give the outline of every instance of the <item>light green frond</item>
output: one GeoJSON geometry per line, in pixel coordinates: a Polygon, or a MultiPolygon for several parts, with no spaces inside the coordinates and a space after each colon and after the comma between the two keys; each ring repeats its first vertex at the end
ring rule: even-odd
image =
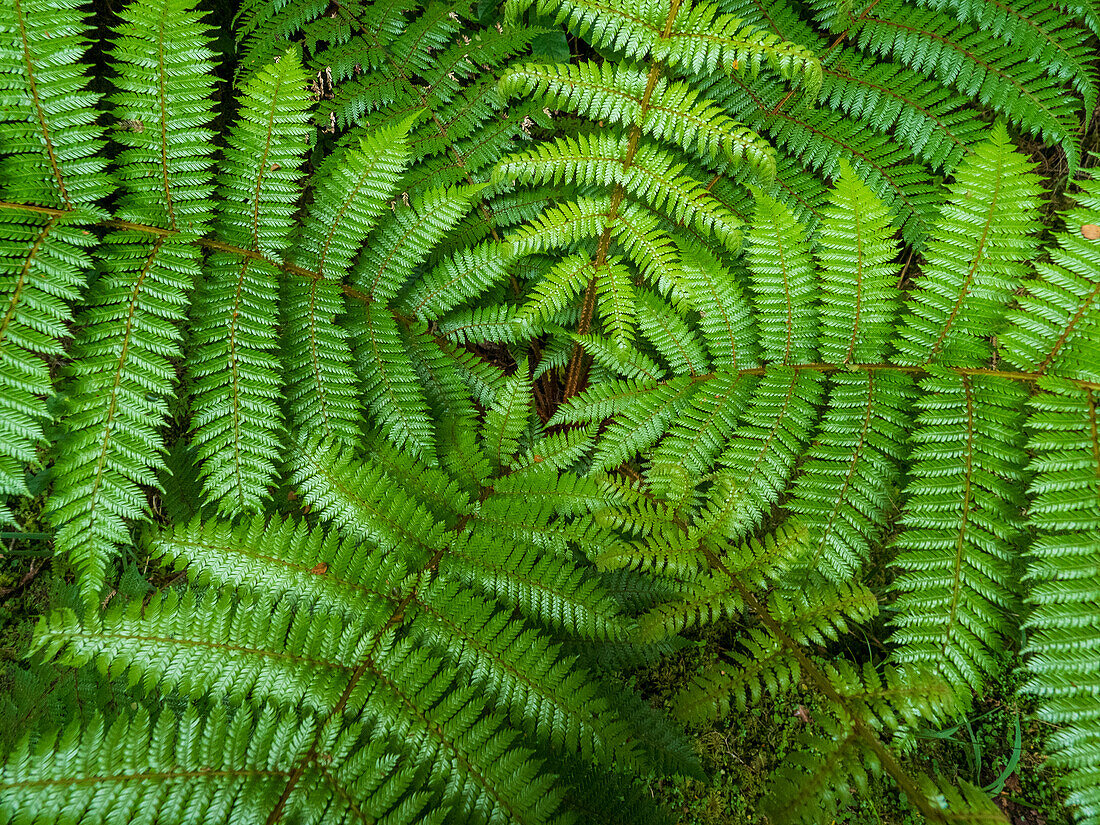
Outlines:
{"type": "Polygon", "coordinates": [[[409,297],[402,302],[402,308],[418,318],[431,321],[440,318],[454,308],[468,301],[475,301],[482,293],[507,279],[511,262],[502,252],[500,243],[489,241],[461,251],[445,258],[429,272],[419,278],[409,297]]]}
{"type": "Polygon", "coordinates": [[[514,513],[504,513],[506,517],[480,517],[474,522],[467,542],[456,543],[440,561],[440,568],[447,576],[511,607],[538,624],[584,638],[621,640],[629,638],[630,630],[618,604],[602,587],[592,571],[582,569],[528,542],[533,539],[541,541],[545,538],[561,541],[565,534],[539,525],[533,528],[519,522],[517,531],[508,529],[514,521],[514,513]]]}
{"type": "Polygon", "coordinates": [[[755,384],[752,399],[719,462],[722,467],[718,474],[701,518],[707,529],[739,540],[753,530],[787,487],[797,459],[805,448],[817,419],[817,403],[821,395],[823,382],[819,372],[772,368],[755,384]]]}
{"type": "Polygon", "coordinates": [[[98,96],[90,91],[80,60],[87,48],[87,14],[65,0],[7,0],[0,8],[0,20],[6,35],[0,42],[0,88],[5,100],[0,119],[4,129],[4,142],[0,150],[0,189],[7,201],[81,212],[85,220],[101,215],[96,206],[112,189],[99,153],[102,143],[102,129],[96,125],[98,96]]]}
{"type": "Polygon", "coordinates": [[[723,160],[734,163],[744,161],[754,166],[766,179],[775,176],[775,149],[756,134],[730,118],[715,103],[704,98],[690,84],[659,79],[646,100],[647,71],[630,63],[586,63],[550,65],[525,65],[511,70],[499,81],[502,93],[515,97],[537,95],[552,108],[568,110],[596,121],[610,121],[625,126],[638,126],[646,135],[676,144],[707,161],[723,160]]]}
{"type": "Polygon", "coordinates": [[[657,442],[699,389],[699,384],[689,376],[677,376],[660,385],[651,392],[638,396],[618,413],[608,428],[603,439],[597,448],[593,461],[593,468],[608,470],[616,467],[657,442]]]}
{"type": "MultiPolygon", "coordinates": [[[[349,279],[355,287],[373,300],[384,303],[396,295],[417,267],[469,210],[471,203],[484,186],[464,186],[431,189],[401,208],[394,207],[393,214],[364,245],[364,252],[349,279]]],[[[463,297],[474,297],[504,273],[501,266],[483,262],[491,258],[492,246],[484,249],[475,248],[458,260],[429,275],[418,284],[407,304],[418,316],[424,304],[441,302],[439,291],[460,289],[463,297]],[[456,284],[455,279],[461,273],[474,278],[468,283],[456,284]]],[[[453,307],[460,301],[449,295],[445,300],[453,307]]],[[[446,304],[441,304],[442,311],[450,307],[446,304]]]]}
{"type": "Polygon", "coordinates": [[[348,309],[347,329],[354,344],[355,367],[363,386],[359,398],[372,418],[398,447],[406,447],[420,458],[431,455],[434,448],[435,434],[424,392],[393,314],[379,303],[355,301],[348,309]]]}
{"type": "Polygon", "coordinates": [[[531,386],[528,366],[525,358],[519,362],[514,373],[510,376],[491,407],[486,410],[481,432],[487,456],[495,469],[505,468],[510,466],[519,446],[519,439],[529,427],[532,416],[531,386]]]}
{"type": "MultiPolygon", "coordinates": [[[[53,383],[44,356],[55,357],[63,352],[59,341],[67,337],[71,308],[84,286],[84,271],[91,263],[84,249],[95,241],[79,220],[45,216],[28,211],[0,211],[0,226],[7,237],[9,252],[0,253],[0,307],[4,313],[0,325],[0,495],[5,500],[10,496],[27,494],[24,468],[37,462],[37,446],[44,436],[43,424],[49,417],[44,399],[53,394],[53,383]]],[[[14,516],[5,504],[0,503],[0,522],[14,522],[14,516]]]]}
{"type": "Polygon", "coordinates": [[[316,712],[337,704],[371,638],[358,618],[346,632],[347,617],[333,614],[295,612],[288,602],[211,592],[202,597],[168,591],[155,597],[142,609],[141,603],[109,609],[103,617],[80,622],[71,610],[58,610],[43,618],[35,634],[34,651],[73,667],[94,661],[102,673],[142,686],[145,693],[176,691],[197,701],[211,693],[239,705],[247,698],[290,709],[301,705],[316,712]]]}
{"type": "Polygon", "coordinates": [[[887,54],[916,70],[932,72],[943,84],[952,86],[1012,120],[1028,132],[1064,149],[1072,175],[1079,161],[1079,146],[1075,133],[1078,124],[1077,101],[1056,84],[1049,83],[1042,64],[1034,62],[1031,51],[987,35],[969,24],[935,10],[916,8],[904,0],[885,0],[854,17],[849,36],[864,48],[879,54],[887,54]]]}
{"type": "Polygon", "coordinates": [[[658,641],[686,630],[695,629],[730,618],[742,611],[744,604],[737,587],[724,572],[708,570],[695,579],[682,584],[676,599],[664,602],[638,618],[638,629],[639,639],[644,642],[658,641]]]}
{"type": "Polygon", "coordinates": [[[264,254],[264,259],[223,252],[210,254],[192,310],[192,346],[186,355],[193,387],[192,424],[202,460],[205,494],[228,514],[259,509],[273,481],[280,452],[278,435],[283,419],[277,405],[281,384],[276,354],[279,274],[271,262],[281,260],[292,226],[292,216],[299,193],[296,183],[306,147],[307,102],[304,76],[298,55],[291,49],[276,63],[261,69],[244,84],[242,107],[220,166],[218,236],[227,244],[264,254]]]}
{"type": "Polygon", "coordinates": [[[512,465],[513,471],[518,472],[528,468],[543,467],[548,471],[566,470],[582,459],[591,449],[596,437],[596,428],[589,425],[582,427],[573,427],[556,432],[544,433],[529,446],[520,450],[512,465]]]}
{"type": "Polygon", "coordinates": [[[678,15],[668,33],[654,50],[654,57],[699,74],[717,64],[728,74],[738,70],[754,76],[766,65],[786,80],[798,82],[812,91],[821,86],[821,68],[817,58],[811,51],[756,28],[731,15],[715,13],[718,7],[707,3],[699,3],[678,15]]]}
{"type": "Polygon", "coordinates": [[[822,359],[829,363],[880,363],[885,360],[899,300],[896,268],[892,263],[898,251],[889,210],[858,177],[846,162],[830,194],[829,203],[823,211],[814,252],[821,279],[819,314],[821,326],[820,350],[822,359]]]}
{"type": "Polygon", "coordinates": [[[755,381],[750,377],[742,378],[733,373],[719,372],[703,384],[670,427],[667,434],[651,453],[646,477],[657,493],[667,496],[681,484],[699,479],[711,470],[718,456],[725,447],[749,400],[755,381]]]}
{"type": "Polygon", "coordinates": [[[674,696],[670,710],[675,718],[689,725],[700,725],[706,722],[728,716],[732,709],[744,710],[760,702],[766,694],[782,694],[796,684],[800,675],[798,663],[770,634],[754,628],[741,636],[738,649],[727,652],[728,660],[710,663],[674,696]]]}
{"type": "Polygon", "coordinates": [[[411,565],[424,563],[445,545],[445,529],[432,515],[426,506],[397,483],[379,464],[365,457],[356,460],[349,450],[343,450],[335,443],[298,444],[290,456],[291,481],[302,499],[348,535],[376,545],[384,552],[395,552],[411,565]]]}
{"type": "Polygon", "coordinates": [[[213,183],[209,173],[212,133],[206,126],[212,120],[213,54],[206,45],[207,38],[193,0],[158,0],[127,5],[121,14],[127,22],[110,51],[119,91],[108,98],[118,125],[111,137],[125,148],[117,155],[117,175],[126,193],[115,211],[118,219],[202,235],[211,216],[213,183]]]}
{"type": "MultiPolygon", "coordinates": [[[[578,295],[582,294],[589,283],[596,275],[596,267],[590,256],[582,252],[564,257],[542,272],[529,293],[526,301],[517,317],[517,322],[524,324],[540,324],[569,305],[578,295]]],[[[622,266],[618,258],[612,258],[606,261],[606,266],[622,266]]]]}
{"type": "Polygon", "coordinates": [[[1100,709],[1096,700],[1100,689],[1100,623],[1094,606],[1100,601],[1100,506],[1100,446],[1097,434],[1098,392],[1046,378],[1041,391],[1029,399],[1029,450],[1034,457],[1029,468],[1035,475],[1030,486],[1029,528],[1037,535],[1031,546],[1025,582],[1031,613],[1023,624],[1027,632],[1027,668],[1031,675],[1024,689],[1039,699],[1039,717],[1057,728],[1050,741],[1054,762],[1066,770],[1060,781],[1082,824],[1100,822],[1100,735],[1100,709]]]}
{"type": "Polygon", "coordinates": [[[319,179],[312,202],[293,242],[295,266],[313,273],[311,277],[287,273],[282,282],[283,363],[286,374],[286,399],[292,423],[309,432],[354,440],[359,430],[359,408],[352,388],[354,380],[346,331],[334,322],[345,311],[341,284],[356,253],[376,222],[408,162],[408,133],[413,117],[403,122],[370,133],[357,147],[333,154],[314,177],[319,179]]]}
{"type": "Polygon", "coordinates": [[[629,379],[658,381],[667,376],[666,371],[644,352],[632,347],[621,347],[617,341],[596,333],[581,335],[569,332],[569,338],[582,346],[586,354],[593,359],[594,364],[607,370],[610,375],[629,379]]]}
{"type": "MultiPolygon", "coordinates": [[[[107,820],[147,825],[169,821],[226,822],[230,808],[241,821],[262,821],[276,806],[296,766],[304,760],[317,732],[316,721],[266,706],[255,710],[241,708],[230,715],[220,705],[206,711],[190,703],[178,717],[167,709],[152,717],[143,706],[110,722],[100,715],[51,733],[32,744],[29,735],[8,760],[0,777],[0,816],[6,820],[32,810],[40,823],[67,822],[78,811],[107,820]],[[98,743],[94,750],[81,745],[88,740],[98,743]]],[[[380,736],[367,746],[361,758],[330,771],[315,763],[305,768],[300,787],[291,793],[285,806],[288,817],[304,816],[321,798],[333,817],[353,816],[357,809],[348,794],[349,789],[374,790],[369,813],[395,823],[428,822],[428,795],[408,791],[415,775],[413,767],[395,762],[380,736]]],[[[344,736],[334,749],[342,764],[350,744],[344,736]]]]}
{"type": "Polygon", "coordinates": [[[1019,308],[1009,313],[1009,329],[1000,338],[1003,354],[1011,362],[1024,371],[1095,380],[1100,374],[1100,242],[1084,235],[1085,228],[1100,223],[1100,179],[1095,170],[1089,170],[1089,178],[1079,180],[1078,206],[1063,214],[1067,230],[1056,235],[1057,246],[1051,249],[1049,261],[1041,260],[1033,263],[1038,276],[1026,281],[1027,294],[1019,297],[1019,308]]]}
{"type": "Polygon", "coordinates": [[[585,239],[599,237],[610,209],[610,199],[585,197],[549,207],[536,218],[508,234],[505,240],[506,245],[502,252],[516,259],[524,256],[573,245],[585,239]]]}
{"type": "Polygon", "coordinates": [[[903,530],[893,543],[899,552],[895,563],[902,571],[892,586],[899,595],[895,605],[895,661],[930,665],[956,689],[980,687],[993,668],[991,650],[999,647],[1010,626],[1004,614],[1012,604],[1010,571],[1015,561],[1015,543],[1021,529],[1022,482],[1025,460],[1022,431],[1025,390],[1007,379],[937,371],[921,381],[909,483],[904,492],[903,530]]]}
{"type": "Polygon", "coordinates": [[[637,289],[637,310],[639,330],[653,345],[657,353],[669,367],[673,374],[705,374],[708,370],[708,361],[701,342],[690,327],[664,299],[650,291],[637,289]]]}
{"type": "Polygon", "coordinates": [[[712,236],[734,252],[740,245],[740,222],[708,193],[703,183],[682,173],[684,166],[671,153],[651,142],[644,140],[638,142],[632,164],[625,166],[623,160],[627,156],[629,139],[610,131],[604,134],[580,135],[575,139],[562,138],[506,159],[494,170],[494,182],[517,181],[528,184],[569,182],[578,185],[622,186],[629,195],[645,202],[675,221],[689,224],[705,236],[712,236]]]}
{"type": "Polygon", "coordinates": [[[192,522],[169,529],[151,532],[145,542],[153,557],[162,559],[176,569],[186,569],[193,584],[256,593],[274,600],[290,596],[302,603],[314,604],[332,613],[352,612],[368,626],[380,627],[407,589],[405,572],[397,556],[374,551],[358,542],[327,533],[292,519],[255,517],[236,524],[214,520],[192,522]]]}
{"type": "Polygon", "coordinates": [[[543,633],[509,620],[508,614],[495,611],[487,602],[456,584],[436,582],[418,591],[415,603],[423,618],[412,622],[411,631],[422,643],[447,651],[480,694],[490,697],[501,712],[506,713],[533,737],[549,742],[556,749],[608,767],[638,763],[642,759],[630,727],[614,714],[609,703],[585,671],[559,655],[557,649],[543,633]]]}
{"type": "Polygon", "coordinates": [[[811,553],[802,561],[807,569],[817,571],[833,582],[847,581],[858,574],[881,536],[896,505],[893,497],[908,450],[909,421],[908,410],[915,389],[909,376],[883,371],[870,371],[864,374],[835,374],[817,439],[810,449],[788,506],[811,531],[811,553]]]}
{"type": "Polygon", "coordinates": [[[747,262],[753,285],[753,295],[761,347],[761,358],[766,363],[794,364],[812,362],[815,356],[817,339],[817,279],[810,253],[809,233],[794,217],[791,211],[780,202],[760,191],[757,196],[757,208],[748,238],[747,262]]]}
{"type": "Polygon", "coordinates": [[[654,285],[662,292],[666,292],[679,281],[682,270],[678,247],[657,216],[640,204],[627,201],[619,207],[610,229],[615,241],[650,284],[654,285]]]}
{"type": "Polygon", "coordinates": [[[620,347],[625,349],[631,347],[634,337],[635,320],[640,309],[639,300],[640,296],[634,287],[633,274],[617,257],[611,256],[596,270],[597,306],[597,313],[607,334],[620,347]]]}
{"type": "Polygon", "coordinates": [[[799,644],[808,645],[813,644],[824,645],[850,630],[852,626],[869,622],[878,614],[878,599],[864,584],[850,582],[830,583],[817,579],[805,587],[795,587],[773,592],[768,601],[767,610],[779,624],[785,634],[799,644]]]}
{"type": "Polygon", "coordinates": [[[56,548],[75,564],[84,602],[94,604],[117,544],[129,544],[125,519],[142,519],[146,509],[143,487],[157,485],[153,471],[165,449],[157,427],[164,420],[175,380],[172,360],[178,357],[178,328],[198,271],[198,251],[190,242],[204,228],[210,213],[212,134],[203,126],[211,117],[211,64],[199,20],[190,3],[165,0],[158,8],[135,3],[122,12],[129,25],[110,53],[121,91],[109,99],[119,120],[135,120],[146,125],[116,137],[126,148],[119,154],[119,212],[128,219],[180,231],[180,235],[121,230],[106,237],[101,253],[104,272],[86,294],[70,354],[62,427],[55,448],[54,490],[47,509],[57,532],[56,548]]]}
{"type": "Polygon", "coordinates": [[[683,302],[694,308],[698,316],[697,326],[713,365],[721,370],[755,366],[757,347],[751,309],[738,280],[730,269],[718,261],[712,253],[694,245],[685,244],[680,247],[682,267],[673,289],[683,302]]]}
{"type": "Polygon", "coordinates": [[[950,198],[928,242],[921,279],[911,294],[896,343],[899,363],[937,363],[977,366],[986,363],[991,351],[985,338],[999,331],[1012,293],[1020,286],[1027,271],[1022,261],[1030,259],[1035,248],[1039,179],[1029,172],[1031,162],[1013,146],[1004,125],[995,126],[990,137],[959,165],[950,198]]]}

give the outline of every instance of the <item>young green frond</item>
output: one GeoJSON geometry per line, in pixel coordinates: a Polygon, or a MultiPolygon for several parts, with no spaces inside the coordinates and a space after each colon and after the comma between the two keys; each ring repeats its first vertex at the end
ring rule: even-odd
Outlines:
{"type": "Polygon", "coordinates": [[[358,435],[360,414],[353,389],[354,383],[346,331],[334,322],[344,308],[341,284],[360,246],[375,225],[408,162],[407,135],[416,114],[399,123],[370,133],[357,147],[333,154],[318,172],[314,199],[293,242],[295,266],[312,274],[287,273],[282,282],[283,365],[287,375],[286,399],[292,423],[306,431],[341,437],[350,443],[358,435]]]}
{"type": "Polygon", "coordinates": [[[508,378],[502,391],[486,411],[482,426],[481,433],[487,456],[496,471],[510,466],[519,446],[519,439],[528,429],[532,416],[529,371],[527,361],[523,360],[518,364],[514,373],[508,378]]]}
{"type": "Polygon", "coordinates": [[[717,104],[704,98],[689,83],[659,79],[646,98],[647,72],[638,65],[584,62],[579,64],[551,65],[525,65],[506,72],[500,83],[501,92],[514,97],[537,95],[553,108],[571,111],[597,121],[608,120],[623,126],[637,126],[644,134],[673,143],[707,162],[749,163],[767,179],[775,176],[775,147],[726,115],[717,104]]]}
{"type": "Polygon", "coordinates": [[[713,254],[695,245],[682,244],[680,248],[682,266],[672,292],[686,305],[693,308],[698,317],[696,324],[713,365],[719,369],[731,369],[756,366],[757,342],[751,309],[738,278],[732,270],[717,260],[713,254]]]}
{"type": "Polygon", "coordinates": [[[749,535],[788,485],[796,460],[804,451],[817,420],[817,403],[822,391],[823,382],[820,373],[777,367],[769,370],[754,387],[752,399],[728,445],[717,462],[723,467],[717,474],[701,519],[708,529],[736,540],[749,535]]]}
{"type": "Polygon", "coordinates": [[[702,183],[682,173],[685,165],[677,162],[674,155],[653,143],[643,140],[637,143],[633,163],[623,164],[632,142],[627,136],[610,132],[596,135],[579,135],[576,139],[562,138],[509,158],[494,169],[494,182],[517,181],[527,184],[568,183],[577,185],[620,186],[632,197],[644,201],[673,220],[689,224],[705,236],[712,236],[733,252],[740,246],[740,222],[709,194],[702,183]]]}

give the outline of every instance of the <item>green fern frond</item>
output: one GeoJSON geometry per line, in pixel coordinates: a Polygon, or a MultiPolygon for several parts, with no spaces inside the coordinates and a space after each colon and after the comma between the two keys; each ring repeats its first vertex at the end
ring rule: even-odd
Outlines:
{"type": "Polygon", "coordinates": [[[722,264],[709,252],[693,245],[685,244],[680,247],[682,266],[674,291],[686,305],[693,307],[698,316],[697,326],[712,363],[716,368],[733,370],[739,367],[750,367],[756,364],[757,341],[750,308],[738,279],[730,269],[722,264]]]}
{"type": "Polygon", "coordinates": [[[892,330],[899,297],[895,284],[897,270],[892,264],[898,249],[888,210],[845,163],[830,195],[828,206],[823,210],[814,252],[821,276],[821,300],[819,310],[821,328],[820,353],[826,363],[881,363],[886,359],[889,334],[892,330]]]}
{"type": "Polygon", "coordinates": [[[57,532],[56,549],[69,557],[76,568],[83,598],[89,605],[96,600],[116,545],[129,543],[125,519],[142,519],[146,506],[140,485],[156,486],[154,472],[165,449],[156,427],[167,416],[165,398],[171,395],[176,374],[169,360],[178,356],[178,326],[198,271],[197,249],[189,242],[206,227],[211,211],[211,133],[202,126],[212,117],[209,99],[212,65],[200,20],[191,3],[167,0],[159,6],[134,4],[123,13],[129,25],[110,52],[121,91],[109,98],[118,119],[143,124],[115,137],[126,147],[120,154],[118,213],[130,222],[143,222],[171,231],[161,235],[124,229],[106,237],[102,254],[104,273],[91,287],[77,320],[78,332],[70,353],[72,380],[65,392],[63,428],[56,445],[55,484],[47,509],[57,532]]]}
{"type": "Polygon", "coordinates": [[[637,290],[637,313],[639,330],[653,346],[656,352],[666,363],[673,374],[705,374],[708,370],[708,360],[701,341],[691,328],[669,304],[663,298],[648,290],[637,290]]]}
{"type": "Polygon", "coordinates": [[[774,147],[729,117],[713,102],[701,97],[698,91],[685,82],[671,82],[661,78],[646,97],[647,71],[630,64],[587,63],[564,65],[527,65],[510,70],[500,81],[501,91],[509,96],[537,95],[552,108],[570,111],[596,121],[608,120],[623,126],[638,126],[646,135],[675,144],[691,151],[704,161],[748,162],[767,179],[775,176],[774,147]]]}
{"type": "MultiPolygon", "coordinates": [[[[691,376],[677,376],[656,387],[653,391],[637,396],[622,408],[608,428],[605,437],[598,446],[593,459],[593,467],[599,469],[612,469],[634,457],[637,452],[645,450],[660,438],[689,402],[692,396],[698,391],[699,385],[691,376]]],[[[562,421],[560,409],[556,420],[562,421]]]]}
{"type": "MultiPolygon", "coordinates": [[[[153,717],[144,707],[111,721],[98,714],[83,725],[77,723],[32,743],[29,733],[0,774],[0,814],[6,817],[33,809],[43,822],[62,822],[75,811],[94,812],[105,821],[127,821],[143,825],[166,821],[224,821],[231,800],[235,815],[260,822],[276,805],[297,765],[302,765],[316,736],[316,721],[268,707],[239,709],[230,715],[223,707],[203,708],[189,703],[179,716],[166,709],[153,717]],[[91,753],[82,743],[90,740],[100,744],[91,753]]],[[[326,801],[333,816],[392,814],[390,821],[404,823],[438,821],[438,815],[426,809],[431,795],[411,790],[415,769],[397,763],[388,752],[383,737],[376,737],[352,765],[345,761],[352,744],[347,736],[324,743],[334,751],[335,770],[314,763],[305,768],[300,781],[326,801]],[[377,801],[358,811],[349,790],[375,789],[377,801]]],[[[287,815],[296,816],[310,810],[310,795],[297,790],[287,799],[287,815]]]]}
{"type": "Polygon", "coordinates": [[[1078,119],[1076,101],[1056,85],[1047,83],[1044,64],[1033,62],[1031,51],[1005,43],[953,17],[931,9],[916,8],[903,0],[891,0],[858,11],[852,17],[848,36],[861,47],[877,54],[887,54],[919,71],[927,69],[946,84],[992,108],[1029,132],[1063,148],[1072,172],[1078,166],[1079,144],[1075,135],[1078,119]]]}
{"type": "MultiPolygon", "coordinates": [[[[729,113],[774,142],[781,151],[777,169],[778,191],[767,190],[795,212],[815,212],[825,191],[817,175],[834,178],[839,174],[841,161],[849,162],[862,179],[896,216],[907,242],[919,247],[927,234],[929,225],[942,201],[942,194],[928,167],[914,160],[912,151],[893,138],[867,129],[864,124],[829,107],[787,105],[789,90],[769,77],[760,77],[750,84],[738,78],[715,79],[705,92],[724,106],[729,113]]],[[[762,187],[767,182],[748,179],[746,174],[740,174],[745,183],[762,187]]],[[[809,222],[809,215],[801,214],[799,220],[809,222]]]]}
{"type": "Polygon", "coordinates": [[[907,452],[909,425],[908,410],[914,390],[910,377],[886,371],[870,371],[865,374],[833,376],[827,407],[816,438],[792,492],[794,497],[788,506],[811,531],[811,550],[804,562],[807,569],[817,571],[833,582],[850,581],[870,558],[871,549],[882,536],[892,509],[894,493],[907,452]]]}
{"type": "Polygon", "coordinates": [[[805,448],[817,417],[816,407],[823,385],[819,372],[772,368],[756,383],[748,408],[719,460],[721,466],[701,519],[710,529],[735,539],[746,536],[754,529],[788,484],[797,458],[805,448]]]}
{"type": "Polygon", "coordinates": [[[1056,8],[1041,0],[1018,0],[1012,4],[1001,5],[987,0],[921,0],[921,5],[955,14],[961,21],[972,24],[976,29],[1002,39],[1029,57],[1031,62],[1041,65],[1048,74],[1070,82],[1083,99],[1085,117],[1090,117],[1097,103],[1097,78],[1091,51],[1087,43],[1087,30],[1073,23],[1061,8],[1056,8]]]}
{"type": "Polygon", "coordinates": [[[1057,247],[1051,248],[1050,261],[1035,261],[1037,276],[1026,281],[1027,293],[1019,298],[1019,308],[1009,313],[1009,328],[1001,338],[1001,354],[1023,371],[1094,380],[1100,375],[1100,353],[1096,345],[1100,320],[1100,260],[1096,240],[1084,236],[1085,227],[1100,223],[1100,181],[1095,170],[1089,170],[1090,177],[1079,181],[1078,207],[1064,214],[1067,230],[1056,235],[1057,247]]]}
{"type": "Polygon", "coordinates": [[[1023,279],[1027,269],[1022,262],[1030,259],[1037,243],[1032,236],[1037,228],[1038,178],[1030,173],[1030,161],[1013,147],[1004,124],[995,126],[989,138],[960,164],[950,190],[951,198],[929,240],[921,279],[911,294],[896,344],[900,364],[940,363],[975,367],[987,362],[991,350],[985,339],[1000,330],[1010,297],[1023,279]]]}
{"type": "Polygon", "coordinates": [[[728,660],[710,663],[674,696],[670,710],[675,718],[688,725],[699,725],[711,720],[725,717],[734,709],[743,710],[757,703],[767,694],[779,695],[791,688],[799,679],[800,671],[797,660],[790,657],[771,635],[761,630],[753,629],[742,635],[738,642],[741,649],[727,652],[728,660]]]}
{"type": "Polygon", "coordinates": [[[878,614],[878,600],[865,585],[850,582],[832,583],[817,580],[807,587],[773,592],[767,603],[767,610],[789,638],[802,645],[816,644],[822,645],[835,640],[854,625],[865,624],[878,614]]]}
{"type": "Polygon", "coordinates": [[[621,186],[631,196],[645,201],[674,220],[689,224],[705,236],[712,236],[732,251],[737,251],[740,241],[740,222],[708,194],[702,183],[681,173],[684,167],[673,155],[649,141],[638,141],[633,161],[628,167],[622,162],[632,141],[625,136],[610,133],[601,135],[579,135],[576,139],[562,138],[506,159],[494,169],[494,182],[515,181],[531,184],[570,182],[579,185],[621,186]]]}
{"type": "Polygon", "coordinates": [[[283,279],[283,357],[287,389],[286,399],[292,423],[306,430],[352,440],[358,435],[360,414],[352,388],[351,355],[344,330],[335,324],[335,317],[343,312],[344,304],[340,286],[358,249],[376,223],[408,161],[407,136],[415,115],[405,121],[372,133],[356,148],[334,154],[318,172],[314,199],[293,242],[295,265],[310,272],[312,276],[288,275],[283,279]]]}
{"type": "Polygon", "coordinates": [[[494,468],[498,469],[510,466],[519,446],[519,439],[528,428],[532,415],[529,370],[525,360],[520,362],[491,407],[486,410],[481,432],[487,455],[494,468]]]}
{"type": "Polygon", "coordinates": [[[188,372],[193,382],[192,423],[199,448],[206,496],[228,514],[259,509],[273,480],[280,452],[279,433],[282,418],[277,403],[281,384],[276,353],[279,273],[272,264],[283,256],[292,226],[292,215],[299,192],[296,185],[305,149],[307,106],[304,74],[297,54],[291,49],[276,63],[261,69],[243,85],[241,111],[220,166],[218,237],[231,246],[263,254],[256,258],[220,251],[210,255],[193,308],[192,347],[188,353],[188,372]]]}
{"type": "Polygon", "coordinates": [[[440,568],[450,577],[511,607],[538,624],[586,639],[622,640],[630,637],[629,626],[622,616],[618,603],[605,592],[596,578],[567,561],[547,552],[546,544],[563,546],[565,540],[573,537],[564,531],[541,524],[531,525],[515,522],[516,510],[478,516],[470,531],[468,541],[455,544],[440,562],[440,568]]]}
{"type": "Polygon", "coordinates": [[[645,379],[659,381],[668,374],[658,363],[645,353],[632,347],[621,347],[618,342],[596,333],[581,335],[574,333],[568,333],[570,339],[581,345],[588,356],[592,358],[595,365],[604,368],[610,375],[630,379],[645,379]]]}
{"type": "Polygon", "coordinates": [[[778,201],[761,192],[757,196],[757,209],[748,238],[748,264],[752,277],[762,359],[767,363],[794,364],[812,362],[816,354],[817,331],[816,303],[817,293],[816,275],[811,258],[807,231],[795,220],[791,211],[778,201]]]}
{"type": "Polygon", "coordinates": [[[446,651],[464,673],[468,674],[478,693],[491,697],[500,709],[532,737],[549,742],[554,749],[606,766],[637,764],[642,758],[629,725],[616,715],[587,673],[560,656],[545,635],[515,622],[479,597],[455,584],[435,582],[417,592],[416,605],[424,619],[412,623],[410,630],[420,642],[446,651]]]}
{"type": "Polygon", "coordinates": [[[722,572],[710,570],[682,586],[675,600],[665,602],[638,618],[638,638],[644,642],[658,641],[688,629],[694,629],[732,617],[742,611],[744,603],[735,584],[722,572]]]}
{"type": "Polygon", "coordinates": [[[1010,573],[1015,555],[1015,543],[1023,524],[1019,515],[1025,459],[1022,430],[1025,393],[1022,387],[1002,378],[936,370],[921,381],[910,480],[905,490],[906,504],[900,521],[905,528],[893,543],[899,549],[896,564],[903,571],[892,585],[897,593],[894,640],[898,645],[895,660],[931,666],[955,688],[979,688],[993,668],[991,651],[1000,647],[1009,627],[1004,613],[1012,603],[1010,573]]]}
{"type": "Polygon", "coordinates": [[[1098,403],[1095,389],[1083,389],[1055,379],[1044,379],[1040,391],[1029,400],[1029,450],[1034,457],[1029,468],[1035,475],[1030,487],[1029,526],[1037,536],[1030,549],[1026,579],[1027,599],[1033,610],[1024,623],[1027,634],[1027,666],[1030,676],[1025,689],[1039,698],[1039,717],[1058,727],[1050,742],[1054,762],[1068,771],[1060,780],[1069,804],[1076,806],[1078,821],[1088,823],[1100,822],[1100,738],[1097,734],[1100,717],[1096,696],[1100,689],[1096,664],[1100,655],[1100,626],[1094,605],[1100,600],[1100,573],[1095,562],[1100,552],[1100,468],[1097,433],[1098,403]]]}
{"type": "Polygon", "coordinates": [[[80,212],[85,221],[102,215],[96,205],[112,188],[98,153],[102,145],[102,130],[95,124],[97,95],[89,91],[86,77],[80,69],[78,58],[86,52],[86,15],[64,0],[9,0],[0,8],[6,36],[0,46],[4,111],[0,119],[5,129],[5,142],[0,154],[0,181],[5,198],[15,204],[26,204],[80,212]],[[48,28],[38,23],[48,19],[48,28]]]}
{"type": "Polygon", "coordinates": [[[445,529],[432,515],[425,505],[399,485],[385,471],[382,465],[364,456],[355,462],[349,449],[344,451],[337,443],[300,443],[290,456],[291,481],[301,498],[350,536],[378,545],[383,551],[394,552],[411,564],[423,564],[445,545],[445,529]]]}
{"type": "Polygon", "coordinates": [[[445,258],[429,272],[417,279],[417,285],[402,303],[402,308],[422,320],[436,320],[464,302],[470,301],[486,290],[506,280],[512,263],[507,256],[501,253],[500,244],[493,240],[457,252],[445,258]]]}
{"type": "Polygon", "coordinates": [[[85,250],[94,240],[84,226],[102,214],[95,204],[112,190],[99,154],[102,130],[95,125],[97,96],[89,91],[77,58],[86,48],[84,15],[67,3],[48,0],[13,1],[0,7],[0,24],[7,33],[0,43],[0,127],[5,135],[0,154],[0,199],[6,202],[0,213],[6,242],[0,257],[0,380],[3,416],[0,420],[0,522],[15,523],[14,515],[4,502],[9,496],[27,495],[23,469],[37,460],[36,449],[43,437],[43,424],[49,420],[45,399],[53,394],[52,381],[42,357],[61,354],[60,340],[67,338],[72,306],[84,287],[84,273],[92,265],[85,250]],[[50,19],[49,31],[36,21],[50,19]]]}
{"type": "Polygon", "coordinates": [[[703,384],[669,428],[665,436],[651,453],[646,478],[655,491],[667,498],[681,483],[700,478],[711,470],[717,458],[728,442],[748,402],[755,382],[750,377],[740,378],[735,373],[719,372],[703,384]]]}

